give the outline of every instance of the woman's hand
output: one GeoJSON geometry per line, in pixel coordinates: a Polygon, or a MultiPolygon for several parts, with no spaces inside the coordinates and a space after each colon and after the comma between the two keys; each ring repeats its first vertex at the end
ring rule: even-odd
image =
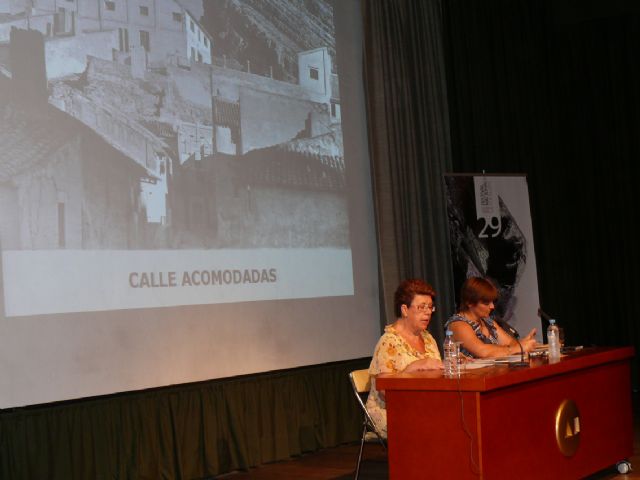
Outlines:
{"type": "Polygon", "coordinates": [[[465,364],[470,362],[474,360],[474,358],[466,355],[462,353],[460,353],[459,356],[459,363],[461,364],[465,364]]]}
{"type": "Polygon", "coordinates": [[[443,370],[443,364],[441,360],[433,358],[424,358],[426,359],[417,360],[413,362],[406,367],[404,371],[408,373],[413,372],[427,370],[443,370]]]}
{"type": "Polygon", "coordinates": [[[529,334],[520,340],[522,347],[525,352],[530,352],[536,348],[537,342],[535,338],[536,330],[534,327],[529,333],[529,334]]]}

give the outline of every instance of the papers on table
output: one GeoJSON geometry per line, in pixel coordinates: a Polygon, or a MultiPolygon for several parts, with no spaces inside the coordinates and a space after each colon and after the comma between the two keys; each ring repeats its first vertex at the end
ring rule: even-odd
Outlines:
{"type": "Polygon", "coordinates": [[[469,370],[487,367],[494,365],[494,361],[492,360],[482,360],[480,361],[474,360],[466,363],[462,366],[463,370],[469,370]]]}
{"type": "Polygon", "coordinates": [[[521,354],[516,354],[518,355],[513,355],[501,357],[481,359],[473,359],[464,364],[463,368],[467,370],[482,368],[494,365],[521,362],[521,354]]]}
{"type": "Polygon", "coordinates": [[[515,354],[513,355],[501,357],[497,357],[493,359],[495,363],[508,363],[517,362],[521,361],[522,357],[520,354],[515,354]]]}

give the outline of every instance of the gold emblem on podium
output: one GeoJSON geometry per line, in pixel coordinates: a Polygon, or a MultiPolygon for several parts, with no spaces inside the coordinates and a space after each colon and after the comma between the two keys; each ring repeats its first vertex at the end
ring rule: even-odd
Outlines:
{"type": "Polygon", "coordinates": [[[556,411],[555,422],[555,429],[557,445],[561,453],[566,456],[573,456],[576,452],[580,443],[580,417],[578,408],[575,402],[569,399],[565,399],[556,411]]]}

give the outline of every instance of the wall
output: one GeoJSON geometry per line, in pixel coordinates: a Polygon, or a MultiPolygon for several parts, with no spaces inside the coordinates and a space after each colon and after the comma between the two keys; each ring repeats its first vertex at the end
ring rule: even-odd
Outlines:
{"type": "MultiPolygon", "coordinates": [[[[316,120],[313,125],[320,126],[324,123],[328,127],[330,122],[327,115],[326,121],[322,122],[322,113],[317,111],[317,104],[308,101],[281,95],[256,91],[242,88],[240,95],[240,115],[242,142],[242,154],[252,150],[285,142],[292,139],[307,128],[307,120],[312,118],[316,120]]],[[[326,133],[317,130],[315,134],[326,133]]]]}
{"type": "Polygon", "coordinates": [[[18,217],[18,192],[14,185],[8,182],[2,182],[0,185],[0,204],[7,206],[8,210],[12,212],[17,212],[13,215],[4,215],[0,216],[0,249],[15,249],[20,247],[20,231],[18,217]]]}
{"type": "Polygon", "coordinates": [[[166,69],[167,75],[170,79],[170,86],[175,92],[178,97],[210,112],[211,108],[212,84],[210,67],[203,65],[192,64],[188,69],[182,68],[172,65],[167,65],[166,69]]]}
{"type": "Polygon", "coordinates": [[[80,219],[83,249],[120,249],[141,247],[137,233],[138,220],[142,224],[144,220],[138,216],[140,193],[140,184],[139,180],[143,173],[142,168],[136,165],[128,158],[116,151],[95,134],[83,140],[82,184],[84,196],[76,207],[82,207],[80,219]]]}
{"type": "Polygon", "coordinates": [[[314,95],[314,100],[320,103],[328,103],[332,96],[331,69],[331,60],[327,47],[299,53],[298,56],[298,73],[299,83],[302,88],[314,95]],[[318,72],[318,79],[311,78],[310,71],[312,67],[318,72]]]}
{"type": "Polygon", "coordinates": [[[97,57],[109,61],[113,59],[113,49],[118,49],[118,42],[117,31],[106,31],[74,36],[46,38],[45,43],[45,52],[47,75],[47,79],[55,79],[72,74],[81,74],[87,68],[87,56],[97,57]]]}

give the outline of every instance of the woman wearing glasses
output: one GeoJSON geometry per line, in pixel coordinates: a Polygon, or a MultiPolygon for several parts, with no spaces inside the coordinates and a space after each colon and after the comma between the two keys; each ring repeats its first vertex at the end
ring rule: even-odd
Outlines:
{"type": "Polygon", "coordinates": [[[378,429],[379,433],[385,437],[387,429],[385,400],[383,391],[378,391],[375,387],[375,375],[382,373],[413,372],[423,370],[439,370],[443,368],[437,344],[427,329],[435,308],[434,304],[435,292],[432,286],[422,280],[416,279],[404,280],[398,287],[394,296],[394,312],[397,318],[394,323],[385,327],[384,333],[377,343],[369,369],[371,377],[371,387],[366,406],[378,429]]]}
{"type": "Polygon", "coordinates": [[[490,316],[495,307],[494,303],[498,297],[498,291],[494,284],[488,280],[481,277],[470,277],[463,284],[461,289],[459,310],[446,322],[445,327],[453,332],[454,339],[461,343],[461,352],[465,355],[476,358],[499,357],[517,354],[521,354],[521,347],[524,352],[531,352],[536,346],[535,334],[537,329],[532,329],[527,336],[518,341],[502,329],[490,316]]]}

